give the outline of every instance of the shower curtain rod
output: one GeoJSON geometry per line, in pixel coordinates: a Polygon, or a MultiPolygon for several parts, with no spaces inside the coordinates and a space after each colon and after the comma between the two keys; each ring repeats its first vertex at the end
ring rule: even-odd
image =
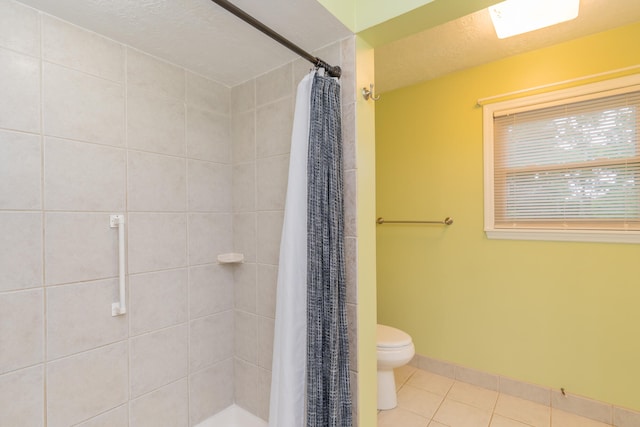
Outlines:
{"type": "Polygon", "coordinates": [[[332,66],[323,60],[310,54],[301,48],[279,34],[239,8],[226,0],[212,0],[212,1],[260,31],[287,48],[301,56],[303,58],[312,63],[317,67],[324,68],[330,76],[340,78],[341,76],[341,68],[338,66],[332,66]]]}

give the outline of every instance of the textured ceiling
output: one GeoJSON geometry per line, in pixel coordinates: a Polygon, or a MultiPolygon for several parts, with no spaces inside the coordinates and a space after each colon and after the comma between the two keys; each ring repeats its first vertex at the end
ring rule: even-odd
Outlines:
{"type": "MultiPolygon", "coordinates": [[[[197,72],[231,87],[277,67],[297,57],[296,55],[224,10],[209,0],[18,0],[24,3],[63,19],[197,72]]],[[[234,0],[234,4],[261,21],[302,48],[310,52],[352,34],[315,0],[234,0]]]]}
{"type": "MultiPolygon", "coordinates": [[[[234,86],[266,72],[294,59],[296,55],[219,7],[210,0],[18,0],[63,19],[192,70],[229,86],[234,86]]],[[[576,20],[530,33],[501,40],[496,37],[486,9],[440,25],[408,37],[376,48],[376,90],[380,93],[413,84],[459,70],[634,22],[640,21],[640,0],[581,0],[580,13],[576,20]]],[[[307,51],[311,52],[350,35],[349,30],[315,0],[233,0],[233,3],[307,51]]]]}
{"type": "Polygon", "coordinates": [[[501,40],[497,38],[486,9],[438,26],[406,38],[376,48],[375,58],[376,88],[379,93],[410,85],[456,71],[507,57],[635,22],[640,21],[640,0],[581,0],[579,17],[575,20],[529,33],[501,40]]]}

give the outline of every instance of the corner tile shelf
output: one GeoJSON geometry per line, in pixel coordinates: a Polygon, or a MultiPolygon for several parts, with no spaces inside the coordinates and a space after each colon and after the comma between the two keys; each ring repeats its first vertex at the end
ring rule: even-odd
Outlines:
{"type": "Polygon", "coordinates": [[[241,253],[224,253],[226,254],[222,254],[218,255],[217,259],[218,263],[223,264],[234,264],[243,263],[244,259],[244,255],[241,253]]]}

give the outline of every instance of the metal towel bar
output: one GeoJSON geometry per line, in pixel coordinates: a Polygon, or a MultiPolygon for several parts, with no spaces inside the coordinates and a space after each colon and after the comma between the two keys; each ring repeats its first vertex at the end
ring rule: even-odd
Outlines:
{"type": "Polygon", "coordinates": [[[376,221],[379,224],[386,224],[384,223],[393,224],[440,224],[449,225],[453,224],[453,220],[450,216],[441,221],[394,221],[386,220],[382,217],[378,217],[376,221]]]}

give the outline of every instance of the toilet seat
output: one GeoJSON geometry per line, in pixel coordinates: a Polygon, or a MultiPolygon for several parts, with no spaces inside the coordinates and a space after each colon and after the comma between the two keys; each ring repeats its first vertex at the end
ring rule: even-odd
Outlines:
{"type": "Polygon", "coordinates": [[[401,330],[385,325],[377,324],[377,348],[381,350],[392,349],[396,349],[409,346],[412,342],[411,338],[408,334],[401,330]]]}

